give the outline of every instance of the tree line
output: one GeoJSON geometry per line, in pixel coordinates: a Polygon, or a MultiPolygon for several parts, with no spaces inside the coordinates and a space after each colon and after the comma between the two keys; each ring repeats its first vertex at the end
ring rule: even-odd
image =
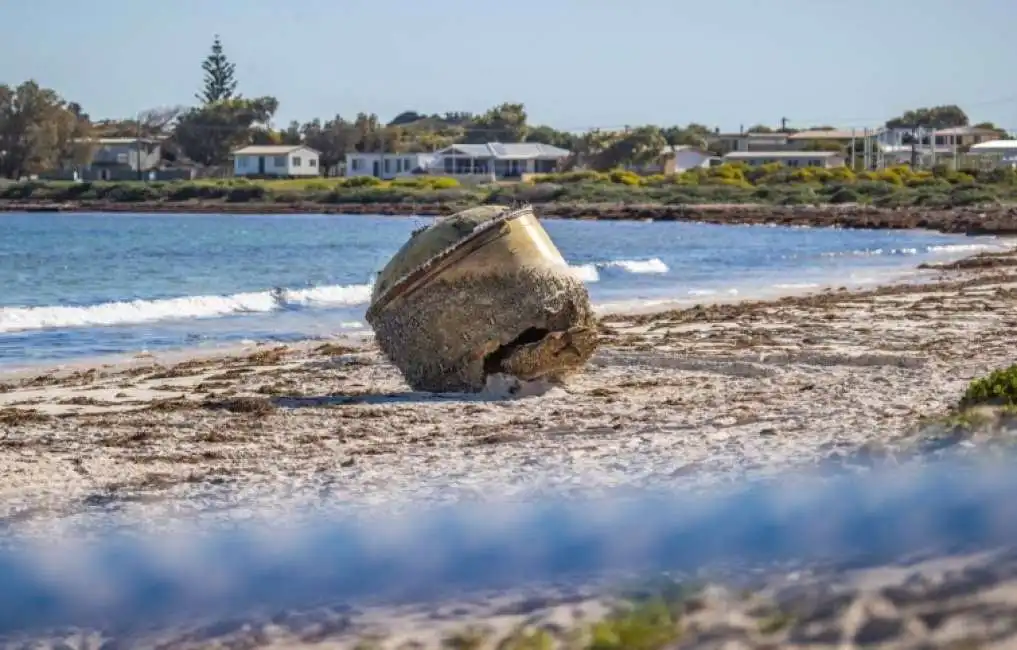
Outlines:
{"type": "MultiPolygon", "coordinates": [[[[530,123],[523,103],[503,103],[479,114],[455,111],[428,115],[409,110],[384,123],[376,114],[361,112],[350,118],[339,114],[302,123],[294,121],[280,129],[272,125],[280,103],[274,96],[246,97],[241,94],[235,66],[228,58],[218,35],[202,65],[203,81],[194,106],[179,106],[150,109],[128,119],[93,119],[80,105],[31,80],[16,86],[0,85],[0,177],[13,178],[86,163],[91,156],[94,139],[104,137],[161,138],[167,164],[186,159],[211,168],[228,164],[230,150],[250,144],[305,144],[321,152],[321,167],[326,170],[336,167],[351,152],[430,152],[455,143],[534,142],[558,146],[573,153],[563,166],[565,171],[579,166],[602,170],[657,161],[667,145],[690,145],[710,150],[718,146],[710,140],[714,130],[700,123],[663,127],[647,125],[619,130],[594,130],[576,133],[530,123]]],[[[951,105],[911,110],[886,122],[887,126],[943,128],[969,125],[969,118],[959,107],[951,105]]],[[[756,125],[749,132],[795,131],[756,125]]],[[[840,146],[816,143],[817,148],[840,146]]]]}

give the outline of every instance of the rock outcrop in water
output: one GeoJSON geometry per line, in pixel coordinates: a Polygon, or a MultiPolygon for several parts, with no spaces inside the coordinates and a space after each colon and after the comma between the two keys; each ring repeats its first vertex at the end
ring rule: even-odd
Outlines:
{"type": "Polygon", "coordinates": [[[559,381],[583,366],[598,344],[595,320],[586,287],[572,273],[530,208],[512,209],[501,206],[483,206],[454,214],[414,233],[378,276],[367,317],[381,349],[415,390],[436,392],[481,391],[492,375],[508,375],[526,381],[539,380],[559,381]]]}

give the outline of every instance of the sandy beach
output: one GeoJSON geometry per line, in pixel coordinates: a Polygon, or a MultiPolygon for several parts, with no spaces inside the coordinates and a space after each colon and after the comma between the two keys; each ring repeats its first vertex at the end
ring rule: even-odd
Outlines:
{"type": "MultiPolygon", "coordinates": [[[[0,376],[0,529],[20,535],[48,535],[56,523],[86,531],[109,512],[156,531],[180,513],[229,518],[226,508],[289,508],[288,504],[397,509],[401,504],[500,497],[533,500],[550,493],[588,495],[620,487],[705,488],[737,479],[763,480],[794,468],[846,467],[921,459],[921,443],[930,434],[922,419],[946,412],[971,379],[1017,361],[1011,333],[1017,325],[1017,253],[988,253],[927,270],[926,282],[855,292],[837,290],[767,301],[719,304],[651,314],[606,316],[602,323],[603,345],[586,371],[562,387],[532,387],[529,394],[464,396],[413,394],[369,340],[252,346],[201,355],[148,355],[116,363],[0,376]]],[[[975,599],[973,587],[963,594],[931,595],[920,605],[852,598],[828,610],[822,626],[842,626],[811,643],[831,643],[877,619],[898,621],[883,638],[904,647],[919,647],[944,626],[909,622],[943,604],[943,617],[978,618],[977,607],[957,608],[957,598],[975,599]]],[[[783,624],[763,634],[756,615],[740,629],[706,603],[696,615],[709,634],[688,636],[683,647],[721,647],[720,640],[735,639],[740,647],[763,647],[805,630],[783,624]]],[[[441,620],[403,613],[388,629],[370,611],[361,618],[389,630],[386,645],[409,640],[407,629],[418,630],[420,642],[439,643],[448,630],[475,619],[495,619],[499,608],[487,602],[441,620]]],[[[261,644],[331,643],[352,648],[363,627],[304,622],[259,638],[261,644]],[[300,624],[318,631],[301,642],[300,624]]],[[[541,615],[562,629],[609,606],[591,594],[570,594],[511,620],[512,626],[541,615]]],[[[1017,564],[966,558],[964,566],[994,567],[990,592],[1014,591],[1017,564]]],[[[170,647],[199,647],[195,636],[182,635],[170,647]]],[[[827,594],[838,576],[821,580],[815,593],[827,594]]],[[[729,602],[730,596],[712,595],[707,602],[729,602]]],[[[231,638],[233,630],[201,639],[231,638]]]]}

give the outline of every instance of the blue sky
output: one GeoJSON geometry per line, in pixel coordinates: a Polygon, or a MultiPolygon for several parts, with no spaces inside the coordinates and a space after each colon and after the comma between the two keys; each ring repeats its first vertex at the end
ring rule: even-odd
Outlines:
{"type": "Polygon", "coordinates": [[[845,127],[874,125],[910,107],[959,103],[975,121],[990,120],[1008,129],[1017,129],[1017,42],[1011,29],[1017,22],[1017,0],[545,0],[102,0],[0,0],[0,82],[16,83],[31,77],[82,104],[93,117],[126,116],[147,108],[192,102],[201,81],[200,63],[217,31],[237,66],[241,92],[248,96],[272,94],[281,100],[276,123],[374,111],[386,120],[402,111],[481,110],[504,101],[524,102],[532,120],[565,129],[699,122],[727,130],[758,123],[777,125],[784,115],[792,126],[826,123],[845,127]]]}

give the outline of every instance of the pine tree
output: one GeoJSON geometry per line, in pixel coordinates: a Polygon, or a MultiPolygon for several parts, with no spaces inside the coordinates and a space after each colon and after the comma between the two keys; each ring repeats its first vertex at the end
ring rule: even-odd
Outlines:
{"type": "Polygon", "coordinates": [[[235,64],[231,63],[223,52],[220,36],[216,34],[212,47],[211,53],[202,64],[202,68],[205,72],[203,93],[195,95],[197,99],[207,105],[233,98],[237,85],[235,78],[235,64]]]}

